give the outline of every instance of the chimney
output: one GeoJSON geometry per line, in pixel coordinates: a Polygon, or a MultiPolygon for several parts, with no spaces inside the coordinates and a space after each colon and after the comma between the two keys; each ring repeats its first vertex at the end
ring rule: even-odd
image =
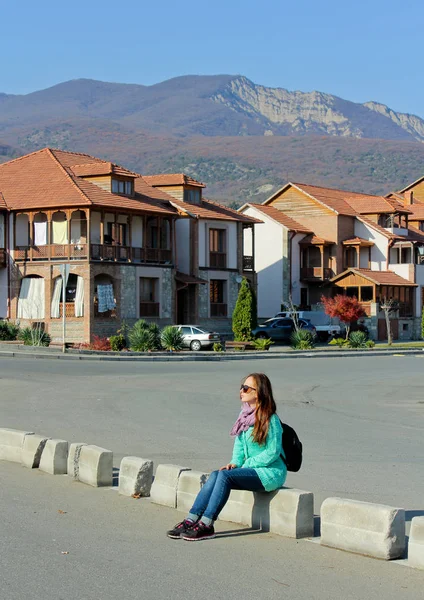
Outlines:
{"type": "Polygon", "coordinates": [[[413,203],[413,191],[408,191],[404,192],[405,205],[412,205],[413,203]]]}

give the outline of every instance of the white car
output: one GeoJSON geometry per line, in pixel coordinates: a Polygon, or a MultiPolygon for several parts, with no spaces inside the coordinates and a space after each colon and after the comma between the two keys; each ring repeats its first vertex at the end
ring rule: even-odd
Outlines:
{"type": "Polygon", "coordinates": [[[193,325],[175,325],[175,327],[179,329],[183,335],[184,345],[194,351],[198,351],[202,349],[210,349],[214,343],[218,343],[221,341],[220,334],[215,332],[210,332],[200,328],[200,327],[193,325]]]}

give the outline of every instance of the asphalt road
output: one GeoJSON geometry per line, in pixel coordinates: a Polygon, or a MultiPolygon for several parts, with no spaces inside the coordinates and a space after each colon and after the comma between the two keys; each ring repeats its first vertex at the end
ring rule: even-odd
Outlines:
{"type": "MultiPolygon", "coordinates": [[[[238,389],[241,377],[256,369],[266,371],[273,383],[280,416],[296,428],[305,446],[304,466],[298,474],[290,474],[286,485],[314,491],[317,513],[323,498],[336,495],[405,507],[408,521],[416,514],[424,514],[424,482],[422,465],[424,418],[422,386],[423,357],[393,357],[251,361],[232,363],[104,363],[25,359],[0,359],[0,426],[34,431],[54,437],[97,444],[114,451],[116,467],[124,455],[135,455],[207,471],[228,462],[233,444],[228,432],[239,411],[238,389]]],[[[2,461],[0,468],[1,549],[0,554],[0,600],[19,600],[43,597],[47,600],[107,600],[118,597],[191,599],[201,597],[247,599],[267,598],[360,600],[378,595],[386,599],[422,599],[424,573],[396,564],[390,564],[321,547],[316,543],[285,539],[271,534],[254,532],[223,522],[218,522],[219,538],[198,544],[168,540],[163,532],[181,517],[176,511],[151,504],[148,499],[136,500],[120,497],[114,489],[94,489],[61,476],[54,477],[2,461]]]]}
{"type": "Polygon", "coordinates": [[[32,431],[52,437],[97,444],[113,451],[117,467],[125,454],[153,459],[155,464],[171,463],[208,471],[228,462],[233,447],[229,431],[239,411],[238,391],[241,377],[256,369],[265,371],[271,378],[281,418],[296,429],[304,445],[304,465],[298,474],[289,474],[287,485],[315,492],[317,510],[324,498],[335,495],[400,506],[408,510],[424,510],[423,444],[424,434],[423,356],[385,357],[247,361],[223,363],[118,363],[62,361],[43,359],[0,359],[0,426],[32,431]]]}

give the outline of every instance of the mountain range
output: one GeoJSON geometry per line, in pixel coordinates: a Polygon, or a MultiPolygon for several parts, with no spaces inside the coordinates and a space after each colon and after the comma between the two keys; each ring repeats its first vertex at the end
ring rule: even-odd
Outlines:
{"type": "Polygon", "coordinates": [[[144,174],[183,171],[207,184],[207,194],[212,198],[226,202],[261,201],[289,179],[373,193],[381,193],[400,188],[424,173],[424,120],[416,116],[397,112],[378,102],[355,103],[326,93],[291,91],[257,85],[243,76],[218,75],[214,76],[182,76],[151,86],[109,83],[84,79],[73,80],[26,95],[0,94],[0,161],[47,146],[88,153],[117,162],[144,174]]]}

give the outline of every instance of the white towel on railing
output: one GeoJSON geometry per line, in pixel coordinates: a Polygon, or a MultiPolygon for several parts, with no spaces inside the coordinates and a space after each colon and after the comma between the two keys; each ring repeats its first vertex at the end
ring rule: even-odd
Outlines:
{"type": "Polygon", "coordinates": [[[113,284],[108,284],[104,285],[97,285],[98,307],[98,312],[101,313],[106,312],[109,310],[113,310],[116,306],[115,299],[114,301],[113,284]]]}
{"type": "Polygon", "coordinates": [[[43,246],[47,244],[47,222],[40,222],[34,221],[33,225],[34,227],[34,242],[35,246],[43,246]]]}

